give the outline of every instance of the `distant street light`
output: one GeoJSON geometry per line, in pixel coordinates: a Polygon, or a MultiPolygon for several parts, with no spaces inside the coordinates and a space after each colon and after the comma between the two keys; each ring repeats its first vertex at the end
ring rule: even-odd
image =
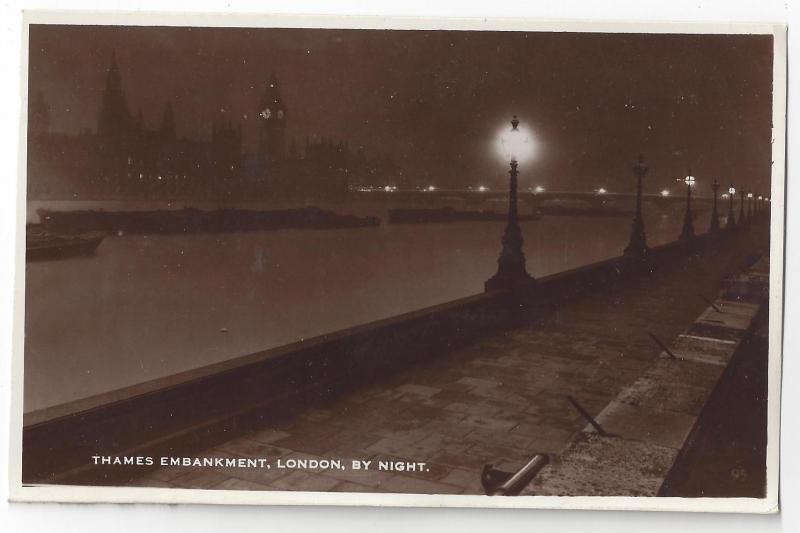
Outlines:
{"type": "Polygon", "coordinates": [[[504,160],[510,162],[509,204],[507,225],[502,238],[502,246],[498,262],[498,269],[496,274],[485,283],[485,290],[516,290],[524,288],[533,288],[535,281],[526,271],[525,258],[522,247],[523,240],[518,221],[517,192],[518,170],[518,163],[532,159],[534,147],[530,133],[523,129],[519,129],[519,121],[515,115],[511,121],[511,128],[503,130],[498,138],[497,145],[499,151],[504,160]]]}
{"type": "Polygon", "coordinates": [[[545,189],[543,186],[539,185],[537,185],[534,190],[534,192],[539,193],[541,193],[545,191],[545,189]]]}
{"type": "Polygon", "coordinates": [[[478,191],[481,192],[485,192],[489,190],[488,187],[482,185],[478,187],[478,191]]]}
{"type": "Polygon", "coordinates": [[[427,187],[427,191],[432,192],[436,190],[436,187],[432,185],[431,185],[427,187]]]}
{"type": "Polygon", "coordinates": [[[748,220],[749,220],[753,218],[753,198],[754,196],[752,192],[748,192],[747,196],[748,198],[748,220]]]}
{"type": "Polygon", "coordinates": [[[666,189],[662,190],[661,193],[660,193],[662,197],[666,197],[670,196],[670,191],[666,189]]]}
{"type": "Polygon", "coordinates": [[[605,188],[601,187],[596,190],[597,195],[598,194],[607,194],[607,190],[605,188]]]}
{"type": "Polygon", "coordinates": [[[693,218],[691,208],[691,195],[692,188],[696,182],[695,177],[691,175],[691,170],[689,170],[686,177],[683,180],[687,187],[687,202],[682,231],[680,237],[681,240],[688,241],[694,238],[694,233],[693,218]]]}
{"type": "Polygon", "coordinates": [[[719,184],[716,178],[715,178],[712,184],[713,196],[713,204],[710,224],[709,228],[709,232],[715,233],[720,231],[719,221],[719,217],[717,209],[717,203],[719,184]]]}
{"type": "Polygon", "coordinates": [[[728,190],[729,196],[729,207],[727,220],[726,225],[726,229],[731,229],[735,228],[736,224],[735,216],[733,208],[733,202],[736,190],[732,183],[728,190]]]}
{"type": "Polygon", "coordinates": [[[641,261],[645,259],[649,250],[646,242],[646,238],[642,213],[642,182],[649,168],[644,163],[644,158],[641,153],[637,162],[632,169],[636,179],[636,205],[630,238],[628,246],[624,249],[624,255],[629,258],[633,258],[641,261]]]}

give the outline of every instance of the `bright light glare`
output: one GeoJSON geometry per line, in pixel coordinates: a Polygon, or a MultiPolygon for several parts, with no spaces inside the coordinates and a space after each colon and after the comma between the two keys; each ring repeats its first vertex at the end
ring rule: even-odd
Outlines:
{"type": "Polygon", "coordinates": [[[729,192],[730,195],[735,195],[736,191],[735,187],[730,187],[728,192],[729,192]]]}
{"type": "Polygon", "coordinates": [[[484,192],[488,191],[488,187],[482,185],[478,187],[478,191],[480,192],[484,192]]]}
{"type": "Polygon", "coordinates": [[[695,177],[691,175],[687,175],[684,179],[683,181],[689,186],[694,186],[696,182],[695,177]]]}
{"type": "Polygon", "coordinates": [[[497,152],[504,162],[509,162],[512,160],[522,163],[529,161],[534,157],[536,149],[536,144],[531,131],[521,124],[515,129],[509,125],[504,127],[498,134],[496,144],[497,152]]]}
{"type": "Polygon", "coordinates": [[[607,192],[608,191],[604,188],[602,187],[596,190],[597,194],[606,194],[607,192]]]}
{"type": "Polygon", "coordinates": [[[753,194],[752,193],[748,193],[747,196],[747,198],[753,198],[753,194]]]}
{"type": "Polygon", "coordinates": [[[397,190],[397,187],[395,186],[390,186],[388,185],[384,187],[384,191],[389,192],[393,192],[397,190]]]}
{"type": "Polygon", "coordinates": [[[666,197],[670,195],[670,191],[666,189],[665,189],[660,192],[661,196],[666,197]]]}
{"type": "Polygon", "coordinates": [[[724,193],[720,196],[724,199],[727,199],[731,196],[727,193],[724,193]]]}
{"type": "Polygon", "coordinates": [[[540,193],[545,191],[545,189],[544,187],[539,185],[540,186],[536,186],[534,190],[536,193],[540,193]]]}
{"type": "Polygon", "coordinates": [[[436,190],[436,187],[432,185],[431,185],[427,187],[427,191],[428,191],[432,192],[436,190]]]}

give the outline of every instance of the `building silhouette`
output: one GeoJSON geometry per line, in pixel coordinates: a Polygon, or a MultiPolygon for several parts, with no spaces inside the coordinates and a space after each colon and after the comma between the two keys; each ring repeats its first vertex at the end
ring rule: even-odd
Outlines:
{"type": "Polygon", "coordinates": [[[325,198],[346,194],[353,184],[371,180],[386,181],[381,175],[397,171],[387,158],[368,159],[362,148],[353,153],[347,142],[323,138],[307,139],[302,154],[293,139],[287,148],[287,110],[274,72],[270,77],[258,102],[256,154],[242,153],[243,141],[241,125],[230,122],[212,124],[210,140],[196,140],[179,135],[180,107],[167,97],[158,126],[150,129],[144,122],[140,108],[134,116],[131,112],[116,57],[112,51],[99,108],[96,130],[74,134],[49,132],[51,109],[40,91],[31,98],[28,113],[28,197],[32,199],[246,199],[272,199],[325,198]]]}

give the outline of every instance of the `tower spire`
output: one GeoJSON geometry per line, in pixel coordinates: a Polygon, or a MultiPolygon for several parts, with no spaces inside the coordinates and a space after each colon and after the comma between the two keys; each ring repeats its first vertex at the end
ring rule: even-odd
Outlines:
{"type": "Polygon", "coordinates": [[[119,69],[117,64],[115,50],[112,50],[110,65],[107,71],[105,86],[101,102],[98,124],[98,134],[106,136],[120,136],[130,133],[133,121],[130,115],[121,80],[119,69]]]}

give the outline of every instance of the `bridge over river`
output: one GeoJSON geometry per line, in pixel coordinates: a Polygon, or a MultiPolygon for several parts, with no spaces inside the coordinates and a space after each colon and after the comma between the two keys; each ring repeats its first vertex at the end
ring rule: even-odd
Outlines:
{"type": "MultiPolygon", "coordinates": [[[[366,198],[421,204],[433,204],[455,200],[461,201],[472,206],[480,206],[490,202],[505,201],[508,197],[508,190],[456,189],[415,190],[395,189],[371,189],[356,192],[356,195],[366,198]]],[[[600,209],[614,205],[633,205],[637,196],[634,192],[562,191],[519,191],[518,197],[520,201],[535,211],[544,205],[568,202],[573,203],[580,202],[592,209],[600,209]]],[[[673,206],[686,204],[686,194],[669,195],[657,194],[642,194],[643,205],[651,205],[660,210],[665,210],[673,206]]],[[[697,196],[693,193],[692,202],[696,204],[711,204],[713,197],[697,196]]]]}

